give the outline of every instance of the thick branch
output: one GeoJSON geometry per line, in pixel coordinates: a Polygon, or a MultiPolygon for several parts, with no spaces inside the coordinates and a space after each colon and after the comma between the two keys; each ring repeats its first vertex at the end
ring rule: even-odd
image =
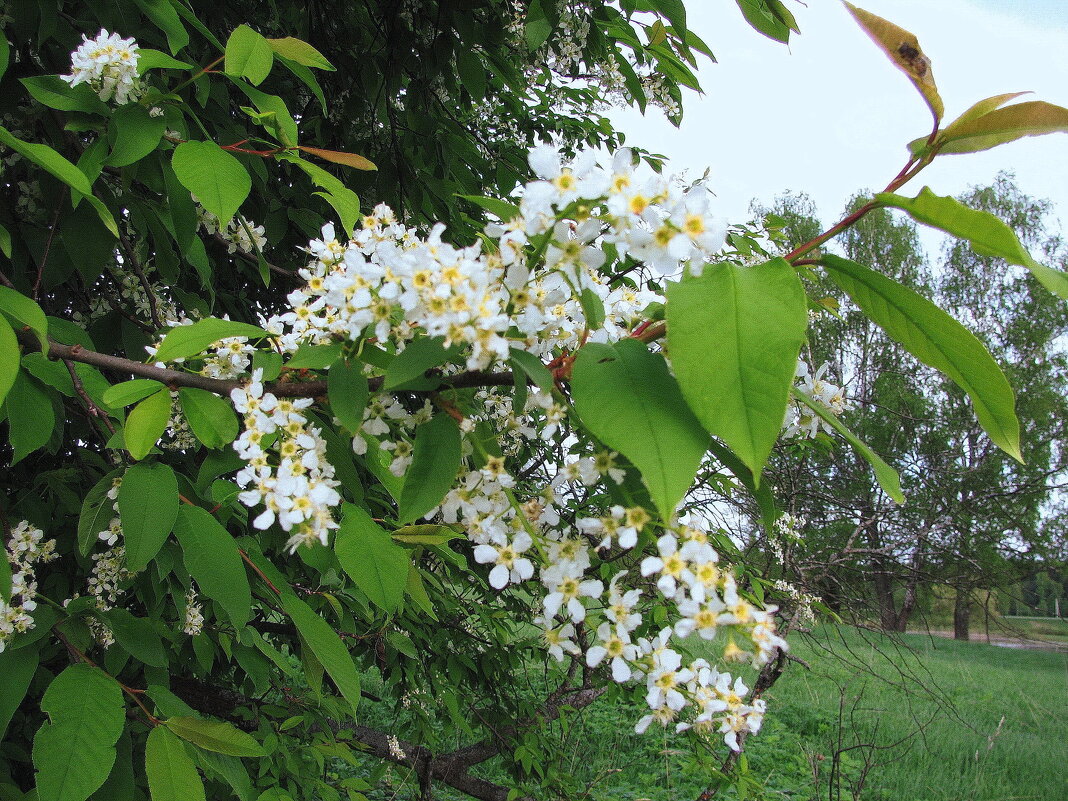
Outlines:
{"type": "MultiPolygon", "coordinates": [[[[69,346],[50,340],[47,357],[54,360],[66,360],[83,363],[114,372],[156,380],[172,388],[185,387],[199,388],[221,395],[228,395],[234,389],[244,386],[243,381],[218,379],[143,363],[86,349],[79,345],[69,346]]],[[[513,373],[473,371],[442,379],[442,385],[453,388],[512,386],[514,382],[513,373]]],[[[302,383],[272,382],[265,384],[265,391],[280,397],[318,397],[327,394],[327,383],[324,379],[302,383]]],[[[35,352],[41,349],[35,335],[25,329],[15,332],[27,352],[35,352]]],[[[368,381],[371,391],[379,391],[383,382],[383,377],[373,377],[368,381]]]]}

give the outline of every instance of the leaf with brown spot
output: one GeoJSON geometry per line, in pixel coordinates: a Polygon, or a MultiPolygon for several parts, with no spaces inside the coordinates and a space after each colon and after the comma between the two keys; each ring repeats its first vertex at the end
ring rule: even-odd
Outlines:
{"type": "Polygon", "coordinates": [[[944,105],[937,89],[930,61],[923,52],[915,35],[891,22],[872,13],[845,2],[851,14],[875,43],[879,46],[893,63],[907,75],[922,95],[930,108],[937,124],[942,118],[944,111],[944,105]]]}
{"type": "Polygon", "coordinates": [[[298,146],[299,150],[306,152],[328,161],[361,170],[370,171],[376,171],[377,167],[374,163],[362,156],[355,154],[306,146],[298,146]]]}

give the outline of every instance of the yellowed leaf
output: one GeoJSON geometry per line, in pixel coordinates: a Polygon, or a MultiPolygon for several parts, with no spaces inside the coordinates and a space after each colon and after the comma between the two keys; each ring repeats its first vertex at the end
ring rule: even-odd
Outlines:
{"type": "Polygon", "coordinates": [[[355,154],[306,146],[298,146],[299,150],[306,152],[328,161],[340,164],[356,169],[368,171],[373,171],[378,169],[374,163],[362,156],[355,154]]]}
{"type": "Polygon", "coordinates": [[[924,98],[931,110],[937,125],[944,113],[944,105],[937,88],[933,74],[931,62],[923,52],[915,35],[891,22],[845,1],[849,11],[869,36],[884,52],[891,61],[908,76],[924,98]]]}
{"type": "Polygon", "coordinates": [[[977,152],[1024,137],[1042,135],[1057,132],[1068,132],[1068,109],[1042,101],[1030,101],[996,109],[979,117],[950,125],[939,139],[943,142],[938,152],[948,154],[977,152]]]}
{"type": "MultiPolygon", "coordinates": [[[[1004,105],[1012,100],[1031,92],[1015,92],[993,96],[977,102],[939,133],[936,144],[953,137],[954,133],[962,126],[980,118],[1004,105]]],[[[931,149],[929,137],[922,137],[913,141],[909,145],[909,151],[918,156],[926,153],[931,149]]]]}

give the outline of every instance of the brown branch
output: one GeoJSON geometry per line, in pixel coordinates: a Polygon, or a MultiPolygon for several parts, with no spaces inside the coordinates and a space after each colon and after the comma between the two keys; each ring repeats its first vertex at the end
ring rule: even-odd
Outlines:
{"type": "Polygon", "coordinates": [[[120,229],[119,239],[128,260],[128,265],[134,272],[146,296],[148,302],[151,320],[156,329],[162,328],[162,321],[159,315],[156,297],[137,256],[136,247],[120,229]]]}
{"type": "MultiPolygon", "coordinates": [[[[50,340],[47,357],[54,360],[68,360],[87,364],[114,372],[133,375],[158,381],[173,389],[180,387],[200,388],[224,396],[245,385],[245,381],[214,379],[202,375],[164,368],[86,349],[79,345],[69,346],[50,340]]],[[[493,372],[473,371],[441,379],[444,387],[453,389],[514,385],[512,372],[493,372]]],[[[306,382],[267,382],[263,388],[277,397],[319,397],[327,394],[327,383],[324,379],[306,382]]],[[[40,351],[40,344],[34,335],[25,329],[15,333],[27,352],[40,351]]],[[[383,376],[369,378],[369,388],[373,392],[382,388],[383,376]]]]}
{"type": "Polygon", "coordinates": [[[63,361],[71,378],[75,391],[86,407],[88,414],[92,417],[99,419],[113,436],[115,429],[108,416],[91,398],[87,393],[85,389],[82,381],[75,370],[73,362],[68,359],[64,359],[63,361]]]}
{"type": "Polygon", "coordinates": [[[67,187],[64,186],[57,201],[56,209],[51,222],[41,261],[38,268],[32,291],[32,297],[36,302],[39,298],[39,290],[45,268],[47,264],[56,229],[58,224],[58,220],[63,206],[63,201],[66,196],[67,187]]]}

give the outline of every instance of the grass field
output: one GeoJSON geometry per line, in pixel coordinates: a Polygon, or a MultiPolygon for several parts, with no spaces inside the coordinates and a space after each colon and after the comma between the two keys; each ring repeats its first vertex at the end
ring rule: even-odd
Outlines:
{"type": "MultiPolygon", "coordinates": [[[[750,797],[799,801],[862,799],[866,801],[1058,801],[1068,798],[1068,653],[1015,649],[908,634],[896,640],[866,631],[820,627],[813,636],[792,638],[792,653],[812,665],[809,671],[795,663],[768,694],[769,709],[763,733],[748,742],[746,753],[752,778],[762,782],[750,797]]],[[[560,768],[585,786],[587,801],[694,801],[709,782],[683,738],[651,731],[642,737],[632,734],[633,721],[642,713],[637,703],[619,700],[578,713],[566,734],[566,756],[560,768]]],[[[411,797],[401,781],[369,797],[387,799],[411,797]]],[[[488,764],[486,778],[502,779],[488,764]]],[[[733,788],[717,797],[736,798],[733,788]]],[[[461,798],[442,791],[441,799],[461,798]]]]}

